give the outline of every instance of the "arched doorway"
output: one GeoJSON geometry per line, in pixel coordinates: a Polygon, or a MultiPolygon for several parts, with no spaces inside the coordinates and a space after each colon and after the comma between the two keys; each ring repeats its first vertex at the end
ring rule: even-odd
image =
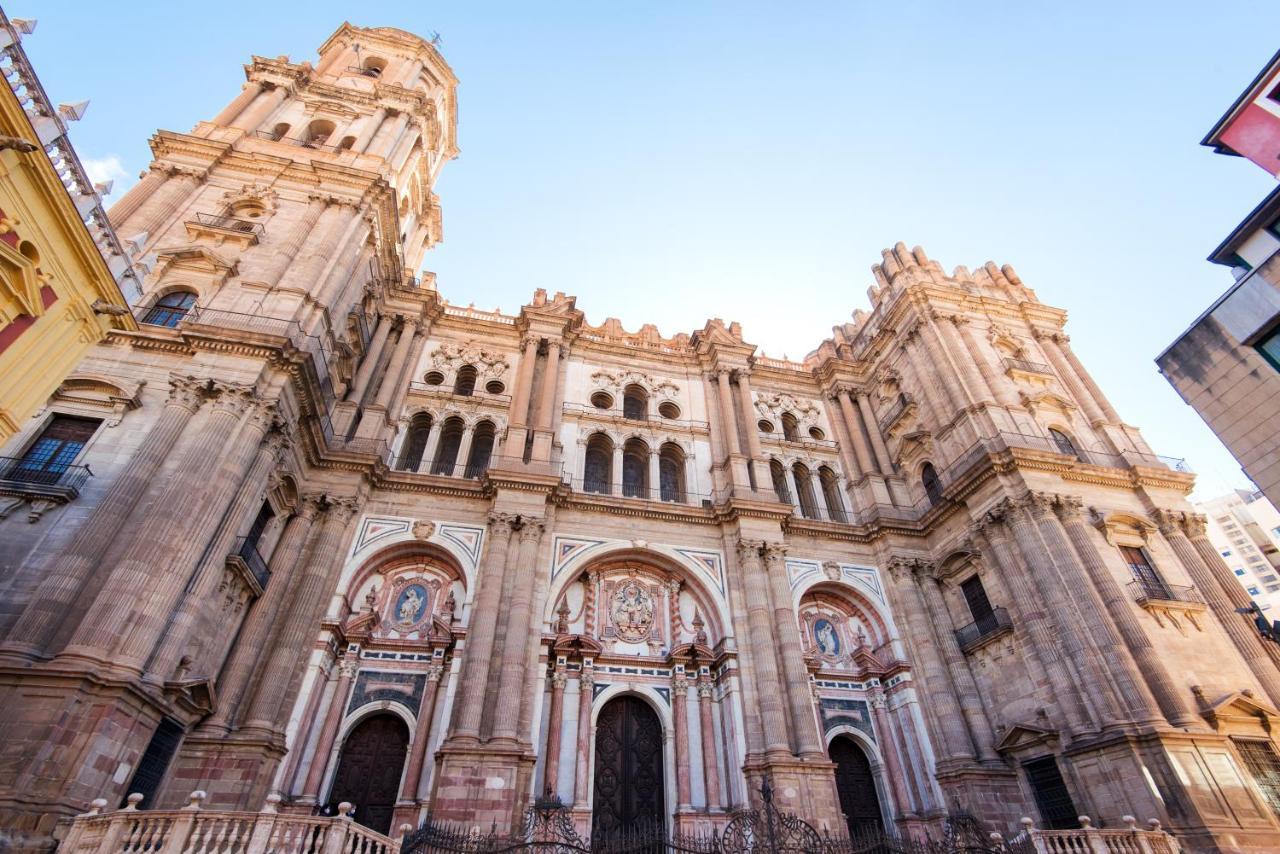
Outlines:
{"type": "Polygon", "coordinates": [[[352,730],[344,743],[329,798],[329,805],[334,815],[338,804],[345,801],[355,805],[354,819],[368,828],[384,834],[390,831],[393,813],[397,799],[409,738],[408,728],[398,716],[386,713],[369,716],[352,730]]]}
{"type": "Polygon", "coordinates": [[[597,717],[592,828],[594,834],[607,834],[639,822],[665,822],[662,725],[653,709],[636,696],[621,696],[607,702],[597,717]]]}
{"type": "Polygon", "coordinates": [[[861,747],[851,737],[837,736],[831,743],[829,750],[830,759],[836,764],[835,773],[837,790],[841,811],[845,815],[849,833],[853,837],[883,829],[879,800],[870,761],[861,747]]]}

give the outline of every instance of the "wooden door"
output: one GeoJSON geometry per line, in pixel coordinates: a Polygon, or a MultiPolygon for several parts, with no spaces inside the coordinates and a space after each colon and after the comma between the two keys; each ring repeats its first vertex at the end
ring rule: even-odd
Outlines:
{"type": "Polygon", "coordinates": [[[662,727],[657,715],[647,703],[633,696],[622,696],[611,701],[601,709],[597,721],[593,806],[593,834],[607,834],[617,829],[648,822],[663,823],[665,819],[662,727]]]}
{"type": "Polygon", "coordinates": [[[389,714],[378,714],[368,718],[355,727],[345,741],[328,802],[335,813],[338,804],[345,801],[355,804],[354,819],[366,827],[384,834],[390,831],[393,812],[397,799],[409,738],[408,728],[399,717],[389,714]]]}
{"type": "Polygon", "coordinates": [[[882,829],[881,812],[874,778],[869,760],[859,745],[848,737],[837,737],[832,741],[829,751],[830,758],[836,765],[835,773],[837,790],[841,810],[845,815],[850,835],[855,837],[860,834],[882,829]]]}

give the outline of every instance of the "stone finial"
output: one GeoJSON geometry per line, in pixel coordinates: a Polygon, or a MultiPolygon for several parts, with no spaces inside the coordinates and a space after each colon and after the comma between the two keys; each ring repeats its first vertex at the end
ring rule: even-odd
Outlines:
{"type": "Polygon", "coordinates": [[[87,816],[95,816],[101,814],[108,804],[107,800],[103,798],[96,798],[91,802],[89,811],[83,814],[87,816]]]}
{"type": "Polygon", "coordinates": [[[351,802],[343,801],[338,806],[338,817],[350,821],[354,810],[354,806],[351,802]]]}
{"type": "Polygon", "coordinates": [[[1147,823],[1151,832],[1161,832],[1162,828],[1161,825],[1161,821],[1155,818],[1150,818],[1147,823]]]}
{"type": "Polygon", "coordinates": [[[555,630],[558,635],[568,634],[569,630],[569,608],[567,599],[563,599],[557,611],[557,621],[555,630]]]}
{"type": "Polygon", "coordinates": [[[1121,818],[1127,829],[1131,831],[1135,831],[1137,822],[1136,818],[1131,815],[1123,815],[1121,818]]]}
{"type": "Polygon", "coordinates": [[[279,812],[279,806],[284,797],[278,792],[271,792],[266,796],[264,804],[261,810],[262,813],[274,814],[279,812]]]}
{"type": "Polygon", "coordinates": [[[1087,831],[1091,829],[1092,822],[1090,817],[1085,815],[1080,815],[1077,819],[1082,828],[1087,831]]]}
{"type": "Polygon", "coordinates": [[[1033,819],[1027,816],[1025,816],[1020,819],[1020,823],[1026,831],[1029,833],[1035,830],[1033,819]]]}
{"type": "Polygon", "coordinates": [[[126,799],[128,804],[124,809],[124,811],[138,811],[138,805],[145,799],[145,794],[135,792],[128,795],[126,799]]]}

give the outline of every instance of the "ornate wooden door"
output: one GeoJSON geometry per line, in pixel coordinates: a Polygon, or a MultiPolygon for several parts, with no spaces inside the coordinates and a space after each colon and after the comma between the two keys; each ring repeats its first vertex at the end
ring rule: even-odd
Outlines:
{"type": "Polygon", "coordinates": [[[873,774],[869,761],[863,750],[851,738],[837,737],[832,741],[829,751],[830,758],[836,765],[835,773],[837,790],[841,810],[846,817],[850,834],[855,836],[859,833],[882,828],[881,812],[873,774]]]}
{"type": "Polygon", "coordinates": [[[612,700],[601,709],[597,721],[593,806],[593,834],[604,833],[642,821],[665,822],[662,726],[656,714],[647,703],[635,697],[624,696],[612,700]]]}
{"type": "Polygon", "coordinates": [[[352,731],[344,744],[328,803],[336,811],[337,804],[346,801],[355,805],[354,819],[374,831],[389,833],[407,751],[409,736],[408,730],[402,719],[390,714],[379,714],[367,718],[352,731]]]}

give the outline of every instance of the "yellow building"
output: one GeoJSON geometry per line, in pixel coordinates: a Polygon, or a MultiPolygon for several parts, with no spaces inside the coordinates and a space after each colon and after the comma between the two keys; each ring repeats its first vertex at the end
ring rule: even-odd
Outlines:
{"type": "MultiPolygon", "coordinates": [[[[6,86],[0,86],[0,443],[9,439],[48,399],[92,347],[111,329],[136,329],[121,284],[137,292],[137,276],[107,219],[99,197],[75,155],[66,134],[65,120],[79,117],[76,106],[52,107],[20,46],[20,29],[30,29],[31,22],[12,23],[0,10],[0,53],[9,60],[6,86]]],[[[9,479],[11,473],[0,470],[0,479],[9,479]]]]}

